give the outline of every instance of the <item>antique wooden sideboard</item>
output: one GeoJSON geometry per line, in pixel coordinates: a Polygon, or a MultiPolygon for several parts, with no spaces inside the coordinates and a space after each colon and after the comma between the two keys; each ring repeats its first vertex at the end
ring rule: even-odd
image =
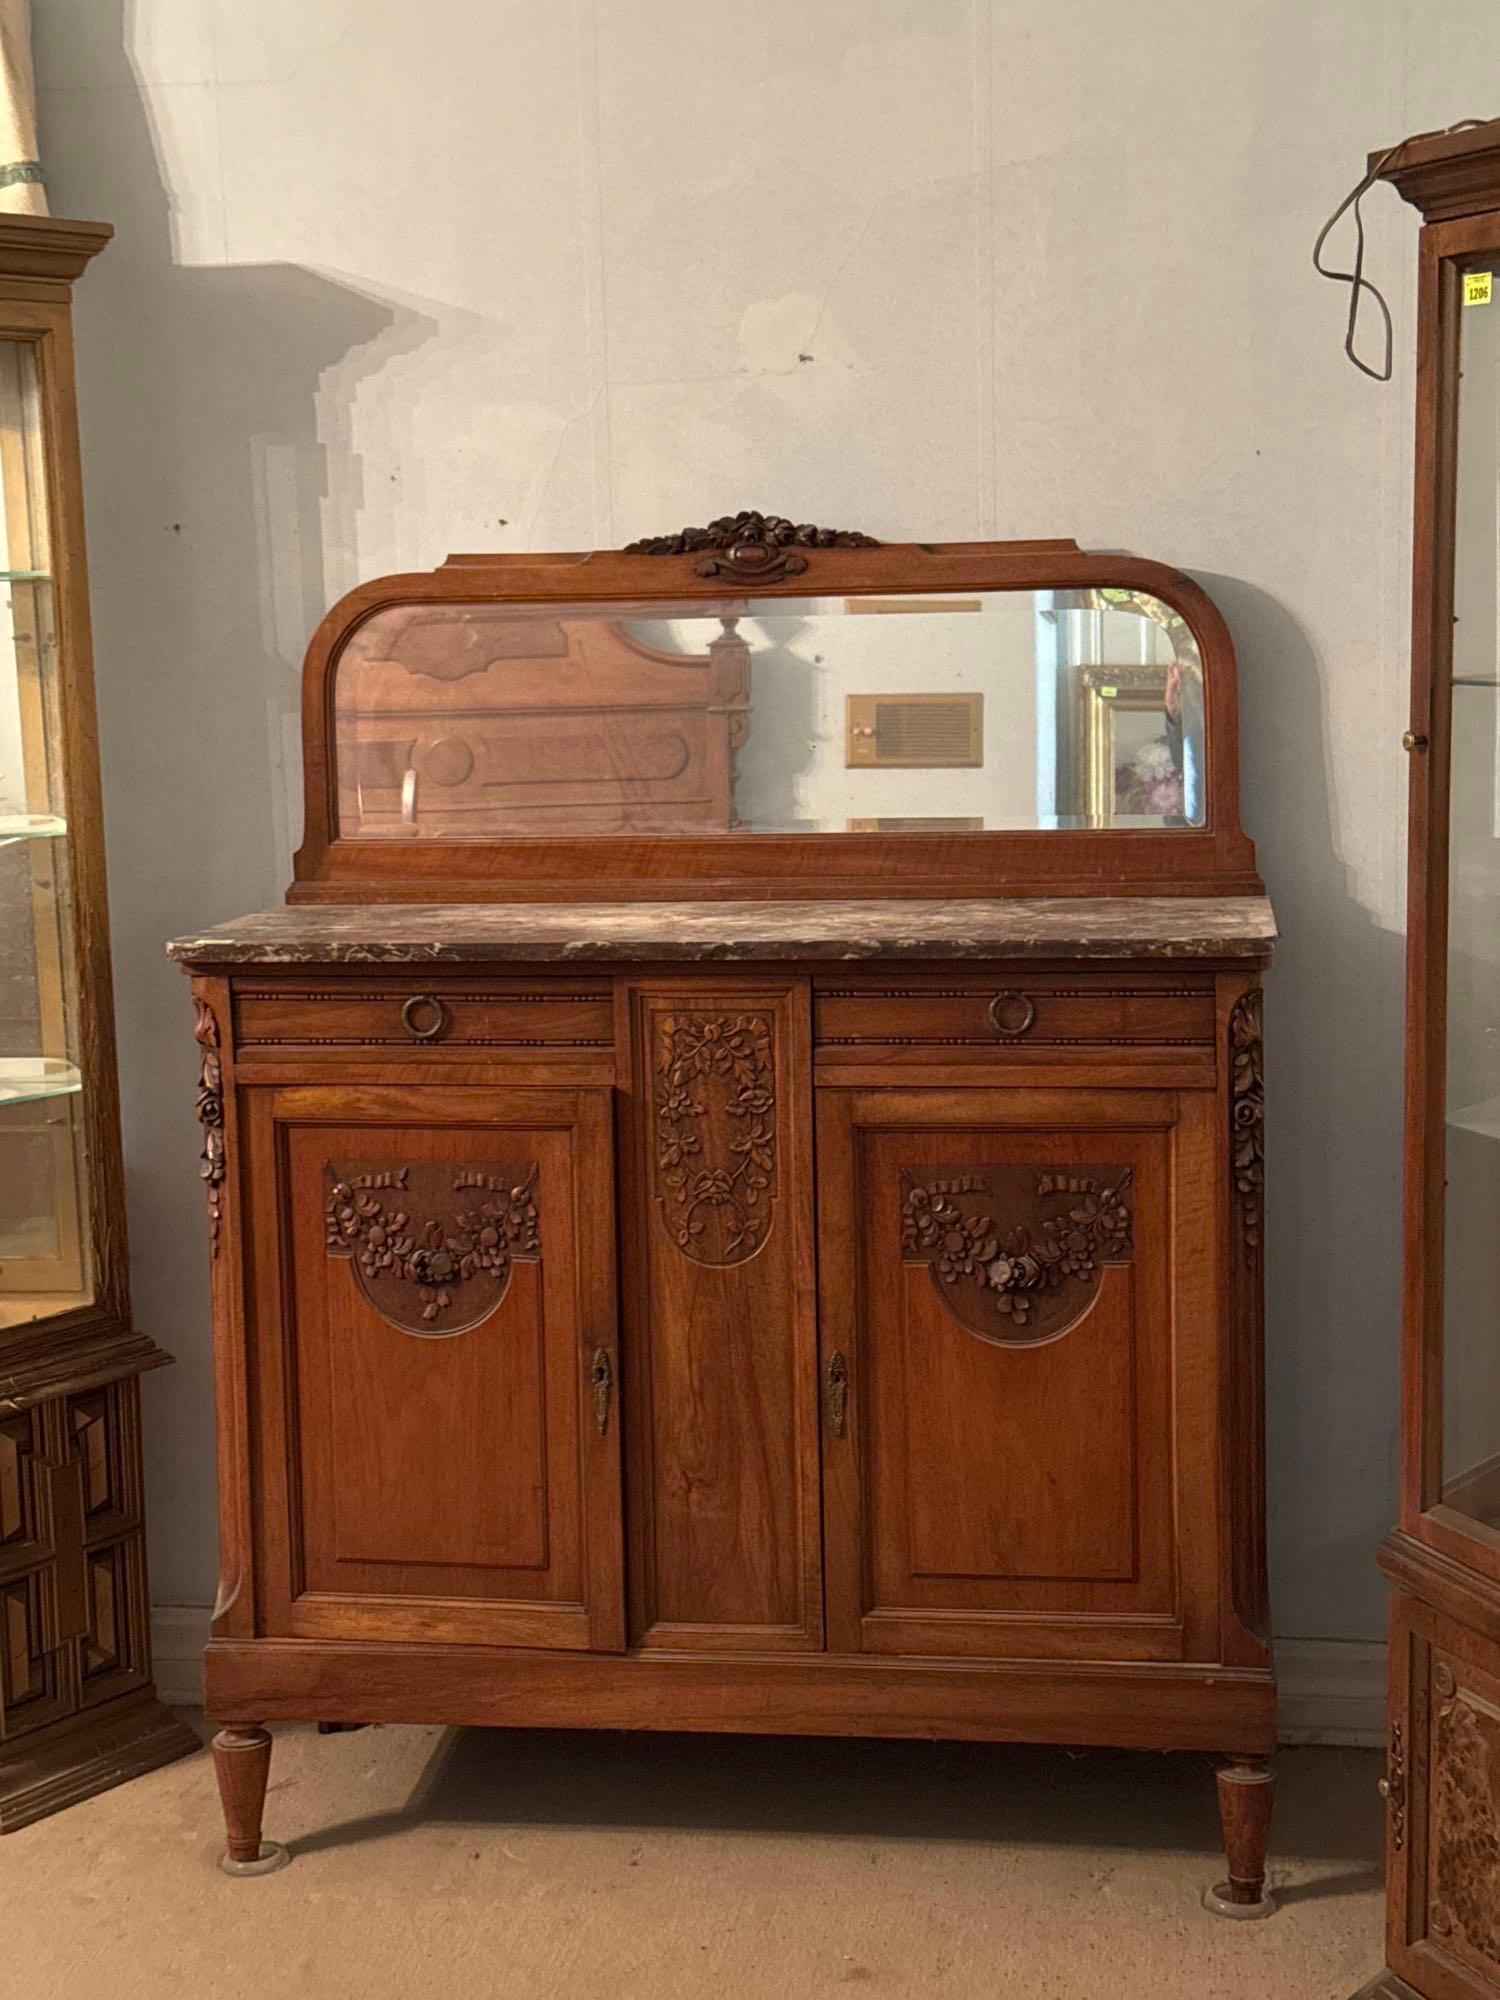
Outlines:
{"type": "Polygon", "coordinates": [[[332,612],[311,646],[306,681],[307,822],[289,906],[174,942],[195,992],[218,1374],[223,1573],[206,1675],[234,1871],[278,1865],[260,1830],[274,1720],[415,1721],[1038,1740],[1215,1751],[1230,1873],[1209,1900],[1225,1912],[1261,1914],[1276,1716],[1265,1598],[1261,1343],[1262,1173],[1261,976],[1275,932],[1237,812],[1234,657],[1222,620],[1198,586],[1160,565],[1047,543],[887,547],[751,514],[611,555],[469,559],[364,587],[332,612]],[[708,825],[667,825],[613,683],[590,705],[588,621],[643,652],[643,693],[703,671],[711,634],[733,634],[732,751],[708,825]],[[549,618],[569,643],[518,700],[551,831],[515,831],[527,760],[500,754],[490,815],[472,730],[502,742],[505,720],[426,720],[421,742],[340,696],[340,661],[387,659],[417,605],[434,689],[494,681],[549,618]],[[1132,703],[1092,813],[1079,816],[1079,684],[1113,695],[1112,661],[1132,703]],[[392,811],[390,778],[433,756],[465,791],[463,821],[392,811]],[[837,719],[852,700],[876,718],[856,770],[837,719]],[[351,762],[372,732],[395,747],[364,792],[351,762]],[[967,702],[962,740],[923,707],[930,694],[967,702]]]}

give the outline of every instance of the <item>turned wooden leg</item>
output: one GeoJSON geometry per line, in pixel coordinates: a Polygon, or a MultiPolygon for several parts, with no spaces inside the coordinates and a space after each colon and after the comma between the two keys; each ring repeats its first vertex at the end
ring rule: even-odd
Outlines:
{"type": "Polygon", "coordinates": [[[1227,1881],[1206,1893],[1205,1904],[1219,1915],[1249,1917],[1269,1915],[1275,1900],[1265,1891],[1264,1882],[1274,1794],[1274,1777],[1269,1758],[1233,1757],[1216,1773],[1219,1810],[1229,1873],[1227,1881]]]}
{"type": "Polygon", "coordinates": [[[213,1739],[212,1752],[226,1826],[226,1852],[220,1864],[225,1872],[238,1875],[265,1874],[284,1865],[290,1858],[285,1848],[262,1840],[261,1821],[269,1774],[272,1739],[262,1725],[251,1723],[232,1723],[220,1730],[213,1739]]]}

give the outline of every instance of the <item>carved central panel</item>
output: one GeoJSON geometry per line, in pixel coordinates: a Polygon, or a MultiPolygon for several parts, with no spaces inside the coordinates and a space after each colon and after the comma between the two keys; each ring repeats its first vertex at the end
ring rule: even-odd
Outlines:
{"type": "Polygon", "coordinates": [[[961,1325],[981,1338],[1003,1344],[1024,1344],[1048,1339],[1072,1326],[1094,1301],[1105,1266],[1130,1260],[1130,1168],[1092,1165],[1064,1171],[1004,1166],[946,1169],[940,1178],[918,1178],[929,1170],[902,1173],[902,1250],[907,1264],[925,1264],[947,1309],[961,1325]]]}
{"type": "Polygon", "coordinates": [[[773,1029],[767,1014],[704,1015],[670,1012],[656,1021],[656,1198],[670,1235],[686,1256],[705,1265],[733,1265],[755,1255],[768,1237],[777,1193],[777,1146],[773,1029]]]}
{"type": "Polygon", "coordinates": [[[1429,1923],[1433,1936],[1463,1959],[1480,1962],[1491,1979],[1500,1967],[1500,1710],[1471,1690],[1458,1686],[1452,1666],[1439,1658],[1432,1667],[1432,1692],[1437,1704],[1432,1727],[1429,1864],[1429,1923]]]}
{"type": "Polygon", "coordinates": [[[429,1336],[463,1333],[486,1319],[505,1297],[514,1263],[541,1259],[535,1165],[463,1165],[423,1162],[389,1168],[327,1162],[324,1167],[326,1244],[330,1256],[350,1261],[359,1291],[382,1318],[404,1333],[429,1336]]]}

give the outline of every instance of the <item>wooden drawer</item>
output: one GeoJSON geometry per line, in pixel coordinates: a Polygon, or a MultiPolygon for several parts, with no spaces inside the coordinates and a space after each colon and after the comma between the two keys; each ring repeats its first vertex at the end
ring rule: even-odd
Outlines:
{"type": "Polygon", "coordinates": [[[1030,1059],[1063,1060],[1093,1051],[1174,1052],[1212,1046],[1215,1029],[1215,1001],[1212,977],[1170,976],[1156,982],[1110,974],[1057,974],[1029,976],[1019,969],[1013,979],[1001,972],[986,979],[934,977],[931,984],[899,984],[888,979],[865,982],[847,975],[818,984],[814,1005],[816,1046],[829,1054],[871,1048],[910,1053],[913,1060],[937,1060],[954,1049],[1016,1054],[1030,1059]]]}
{"type": "Polygon", "coordinates": [[[574,981],[551,984],[515,980],[448,982],[414,977],[409,980],[292,986],[262,981],[238,983],[234,995],[235,1044],[242,1057],[262,1051],[333,1054],[375,1048],[505,1052],[608,1050],[613,1044],[611,991],[608,986],[574,981]]]}

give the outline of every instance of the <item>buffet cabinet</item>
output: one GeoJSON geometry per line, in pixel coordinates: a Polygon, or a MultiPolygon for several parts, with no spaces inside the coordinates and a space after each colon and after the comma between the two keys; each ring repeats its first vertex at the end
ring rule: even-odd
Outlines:
{"type": "Polygon", "coordinates": [[[173,944],[193,982],[217,1355],[223,1573],[206,1673],[232,1873],[280,1864],[260,1825],[274,1721],[406,1721],[1038,1740],[1217,1752],[1229,1878],[1209,1898],[1225,1914],[1262,1914],[1276,1714],[1265,1595],[1261,1332],[1264,1173],[1261,979],[1276,934],[1234,806],[1233,659],[1221,621],[1197,586],[1161,567],[1045,543],[897,549],[745,515],[620,555],[480,562],[365,587],[331,614],[309,652],[304,719],[308,831],[289,903],[173,944]],[[690,690],[733,649],[731,758],[715,781],[712,834],[672,773],[694,771],[690,690]],[[1120,713],[1091,748],[1074,696],[1086,677],[1120,713]],[[924,710],[923,675],[967,713],[962,743],[924,710]],[[947,811],[962,777],[996,823],[959,828],[947,811]],[[649,660],[629,730],[619,723],[627,651],[649,660]],[[843,692],[872,732],[842,769],[843,692]],[[1108,766],[1077,820],[1078,770],[1108,766]],[[453,686],[486,721],[470,739],[453,686]]]}
{"type": "MultiPolygon", "coordinates": [[[[797,1730],[1179,1744],[1255,1758],[1270,1750],[1274,1723],[1261,1587],[1256,1350],[1261,1212],[1260,995],[1253,961],[1162,967],[1060,963],[797,967],[775,962],[554,971],[495,964],[219,968],[196,977],[208,1195],[224,1381],[226,1572],[208,1684],[215,1715],[797,1730]]],[[[319,918],[287,913],[289,950],[314,950],[319,918]]],[[[261,1853],[259,1820],[236,1830],[244,1860],[261,1853]]],[[[1232,1803],[1263,1771],[1231,1766],[1232,1803]]]]}

